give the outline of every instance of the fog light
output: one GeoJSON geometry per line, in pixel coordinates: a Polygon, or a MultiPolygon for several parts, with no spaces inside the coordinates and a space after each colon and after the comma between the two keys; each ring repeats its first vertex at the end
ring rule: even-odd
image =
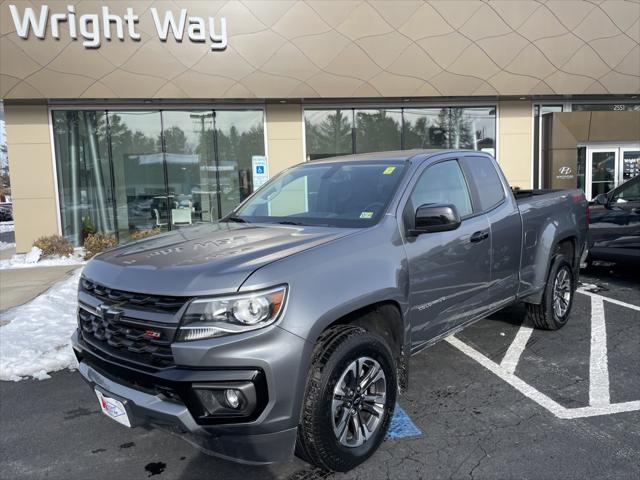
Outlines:
{"type": "Polygon", "coordinates": [[[225,391],[225,399],[228,406],[234,409],[235,409],[239,408],[241,401],[240,403],[240,398],[239,393],[237,390],[233,389],[228,389],[226,390],[225,391]]]}
{"type": "Polygon", "coordinates": [[[222,382],[200,383],[191,384],[199,404],[200,410],[198,416],[202,418],[209,417],[217,417],[238,418],[250,416],[254,411],[258,405],[258,401],[254,384],[250,381],[238,381],[234,382],[222,382]]]}
{"type": "Polygon", "coordinates": [[[216,397],[216,392],[213,390],[195,390],[196,393],[201,403],[206,410],[209,414],[213,414],[217,413],[224,408],[220,403],[216,397]]]}

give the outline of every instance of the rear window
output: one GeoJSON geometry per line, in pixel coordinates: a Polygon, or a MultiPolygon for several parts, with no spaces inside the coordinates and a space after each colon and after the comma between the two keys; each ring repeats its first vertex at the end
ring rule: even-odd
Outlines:
{"type": "Polygon", "coordinates": [[[466,159],[465,165],[470,175],[470,181],[474,183],[476,187],[481,211],[486,211],[491,209],[501,202],[505,197],[503,186],[493,164],[489,158],[485,157],[471,157],[466,159]]]}

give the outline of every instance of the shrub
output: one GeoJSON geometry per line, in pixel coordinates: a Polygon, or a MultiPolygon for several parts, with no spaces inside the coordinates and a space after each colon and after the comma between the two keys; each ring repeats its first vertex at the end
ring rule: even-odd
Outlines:
{"type": "Polygon", "coordinates": [[[131,240],[134,241],[140,240],[153,236],[154,236],[159,234],[163,232],[158,228],[152,228],[154,229],[136,231],[131,234],[131,240]]]}
{"type": "Polygon", "coordinates": [[[90,217],[88,216],[83,218],[82,231],[82,238],[83,242],[89,234],[93,234],[97,232],[94,225],[90,217]]]}
{"type": "Polygon", "coordinates": [[[55,255],[62,256],[68,256],[73,254],[74,248],[71,242],[65,237],[58,235],[51,235],[49,236],[44,236],[39,238],[34,242],[34,246],[40,248],[42,252],[42,258],[50,257],[55,255]]]}
{"type": "Polygon", "coordinates": [[[101,233],[88,234],[84,242],[85,254],[85,259],[87,260],[104,251],[117,245],[117,240],[115,236],[101,233]]]}

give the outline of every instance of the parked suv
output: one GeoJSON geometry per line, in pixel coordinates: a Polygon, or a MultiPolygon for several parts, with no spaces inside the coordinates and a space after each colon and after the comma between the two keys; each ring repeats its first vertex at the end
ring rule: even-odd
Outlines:
{"type": "Polygon", "coordinates": [[[171,427],[225,458],[250,463],[266,463],[287,459],[293,453],[326,470],[347,471],[373,455],[388,430],[399,389],[407,388],[409,356],[514,302],[526,301],[529,319],[539,328],[556,330],[568,322],[587,231],[587,204],[581,190],[512,192],[493,157],[481,152],[452,150],[375,153],[310,162],[290,168],[268,182],[218,224],[193,226],[113,249],[94,258],[85,267],[79,289],[78,328],[72,339],[81,374],[94,388],[104,413],[128,427],[144,424],[171,427]]]}

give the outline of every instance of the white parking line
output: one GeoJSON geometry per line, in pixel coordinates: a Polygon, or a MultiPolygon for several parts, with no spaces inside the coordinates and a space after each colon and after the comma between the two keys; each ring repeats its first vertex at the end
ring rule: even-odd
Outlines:
{"type": "Polygon", "coordinates": [[[577,292],[591,297],[591,346],[590,355],[589,406],[574,408],[566,408],[518,377],[514,373],[520,358],[532,333],[529,327],[521,326],[501,363],[497,364],[481,353],[452,335],[444,340],[518,390],[524,395],[537,403],[559,418],[564,419],[573,419],[640,410],[640,400],[611,404],[606,339],[606,324],[604,310],[604,300],[630,309],[640,311],[638,306],[579,289],[577,292]]]}
{"type": "Polygon", "coordinates": [[[606,328],[604,308],[604,303],[602,297],[591,296],[591,337],[589,383],[589,393],[590,405],[600,407],[610,405],[609,376],[608,368],[607,345],[606,328]]]}
{"type": "Polygon", "coordinates": [[[628,308],[638,311],[640,311],[640,306],[625,302],[609,297],[605,296],[585,290],[582,288],[577,288],[576,292],[593,297],[600,298],[605,301],[628,308]]]}
{"type": "Polygon", "coordinates": [[[521,355],[522,354],[533,331],[533,329],[525,326],[521,326],[518,331],[513,341],[505,354],[500,364],[501,367],[511,374],[515,373],[515,371],[521,355]]]}

